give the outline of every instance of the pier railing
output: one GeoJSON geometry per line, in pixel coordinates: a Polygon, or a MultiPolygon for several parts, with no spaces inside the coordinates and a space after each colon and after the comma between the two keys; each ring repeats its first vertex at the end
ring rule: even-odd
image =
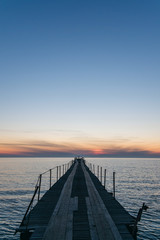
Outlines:
{"type": "MultiPolygon", "coordinates": [[[[74,160],[71,160],[71,161],[65,164],[63,164],[47,170],[39,175],[35,186],[35,191],[34,189],[33,195],[21,223],[21,225],[22,227],[24,222],[26,218],[26,217],[30,212],[34,205],[39,201],[40,201],[41,197],[45,192],[51,188],[53,184],[57,182],[68,170],[72,165],[74,162],[74,160]]],[[[93,164],[85,160],[85,163],[86,165],[89,169],[99,180],[106,190],[107,174],[107,169],[102,167],[98,165],[93,164]]],[[[113,172],[113,190],[112,194],[115,199],[115,172],[113,172]]]]}
{"type": "MultiPolygon", "coordinates": [[[[47,179],[47,181],[45,185],[47,188],[46,190],[50,189],[55,182],[57,181],[69,170],[76,160],[80,159],[79,157],[65,164],[52,168],[42,173],[38,176],[38,178],[32,198],[26,211],[22,221],[20,225],[19,229],[17,229],[15,233],[19,231],[22,232],[27,230],[29,226],[29,221],[32,215],[31,212],[31,208],[32,210],[34,200],[39,201],[41,196],[43,192],[42,189],[42,185],[43,181],[47,179]]],[[[81,158],[84,162],[86,166],[98,179],[107,191],[106,186],[106,182],[108,179],[107,169],[102,167],[101,166],[90,163],[82,158],[81,158]]],[[[135,238],[136,240],[137,228],[137,223],[140,221],[143,210],[147,210],[148,206],[146,206],[144,202],[141,209],[140,207],[137,217],[138,218],[134,218],[134,223],[133,221],[128,225],[132,234],[135,238]]],[[[115,171],[113,171],[113,190],[112,194],[115,199],[115,171]]],[[[107,185],[108,187],[108,182],[107,185]]],[[[31,227],[30,230],[32,229],[31,227]]]]}
{"type": "MultiPolygon", "coordinates": [[[[107,169],[102,167],[98,165],[93,164],[85,160],[85,163],[86,165],[89,169],[99,180],[106,190],[107,173],[107,169]]],[[[112,194],[115,199],[115,194],[116,190],[115,185],[115,173],[116,175],[115,171],[113,171],[113,175],[112,182],[113,187],[112,194]]]]}
{"type": "Polygon", "coordinates": [[[25,221],[27,215],[31,210],[33,208],[33,204],[36,202],[40,201],[41,195],[41,193],[44,193],[51,188],[53,184],[59,180],[68,170],[72,165],[74,162],[74,160],[71,160],[71,161],[65,164],[60,165],[50,169],[44,172],[39,175],[36,183],[34,192],[30,202],[23,218],[21,225],[23,225],[24,219],[25,221]],[[44,188],[42,189],[42,184],[44,188]],[[44,180],[44,185],[43,183],[44,180]]]}

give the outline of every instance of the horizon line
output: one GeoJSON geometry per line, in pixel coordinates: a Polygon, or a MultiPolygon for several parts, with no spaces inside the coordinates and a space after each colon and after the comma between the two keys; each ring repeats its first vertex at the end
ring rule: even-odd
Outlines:
{"type": "Polygon", "coordinates": [[[36,155],[38,156],[32,155],[28,155],[30,156],[24,155],[0,155],[0,158],[72,158],[78,156],[83,156],[85,158],[160,158],[160,155],[156,154],[150,155],[136,155],[136,156],[128,154],[129,155],[89,155],[73,154],[75,155],[71,154],[72,155],[68,154],[69,155],[49,155],[51,156],[43,155],[36,155]]]}

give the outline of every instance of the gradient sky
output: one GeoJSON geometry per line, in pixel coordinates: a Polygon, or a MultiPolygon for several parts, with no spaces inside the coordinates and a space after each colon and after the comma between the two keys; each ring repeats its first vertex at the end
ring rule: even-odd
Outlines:
{"type": "Polygon", "coordinates": [[[95,1],[89,0],[57,0],[29,0],[25,1],[19,0],[0,0],[0,86],[1,91],[0,98],[0,156],[69,156],[73,154],[126,157],[160,156],[160,0],[99,0],[95,1]]]}

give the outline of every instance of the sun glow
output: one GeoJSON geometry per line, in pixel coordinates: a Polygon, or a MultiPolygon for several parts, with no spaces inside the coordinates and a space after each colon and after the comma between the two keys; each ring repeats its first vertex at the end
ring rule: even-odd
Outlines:
{"type": "Polygon", "coordinates": [[[101,149],[94,149],[93,151],[92,149],[93,155],[100,155],[105,153],[107,152],[105,152],[101,149]]]}
{"type": "Polygon", "coordinates": [[[73,139],[65,139],[61,140],[49,139],[47,142],[47,137],[45,140],[35,139],[22,139],[12,139],[4,141],[3,142],[1,138],[0,151],[0,156],[54,156],[59,154],[59,156],[66,156],[70,155],[71,156],[79,154],[86,156],[122,156],[120,157],[127,156],[149,156],[160,156],[159,143],[153,142],[149,143],[148,141],[128,141],[121,139],[117,139],[119,140],[113,139],[109,140],[97,138],[89,139],[91,138],[77,138],[77,140],[73,139]]]}

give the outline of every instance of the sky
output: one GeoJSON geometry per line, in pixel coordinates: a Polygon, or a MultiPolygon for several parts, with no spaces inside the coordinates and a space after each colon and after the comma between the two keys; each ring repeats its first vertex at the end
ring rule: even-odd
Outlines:
{"type": "Polygon", "coordinates": [[[42,0],[0,0],[0,116],[0,157],[15,157],[19,156],[34,157],[56,157],[80,155],[89,156],[116,157],[160,157],[160,27],[160,0],[154,0],[66,0],[42,0]]]}

